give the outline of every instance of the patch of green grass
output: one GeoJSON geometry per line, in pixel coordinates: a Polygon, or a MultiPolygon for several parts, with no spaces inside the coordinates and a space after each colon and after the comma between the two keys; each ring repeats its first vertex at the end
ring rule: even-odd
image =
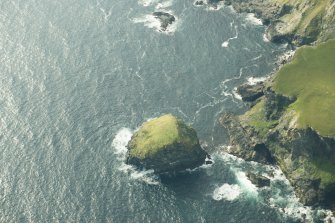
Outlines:
{"type": "Polygon", "coordinates": [[[331,40],[324,44],[314,47],[304,47],[298,50],[290,63],[282,67],[275,77],[274,88],[276,92],[286,96],[295,97],[297,98],[294,107],[299,115],[298,122],[298,127],[302,128],[311,127],[317,131],[323,136],[335,136],[335,120],[334,122],[335,113],[335,40],[331,40]]]}
{"type": "Polygon", "coordinates": [[[146,157],[151,156],[156,153],[161,149],[165,147],[174,143],[183,143],[188,148],[190,148],[198,142],[197,136],[195,131],[190,127],[185,124],[180,120],[170,114],[167,114],[155,119],[149,121],[144,123],[140,129],[134,134],[133,139],[130,146],[132,148],[130,151],[131,155],[143,159],[146,157]]]}
{"type": "Polygon", "coordinates": [[[317,156],[311,163],[314,169],[313,176],[314,177],[321,180],[321,183],[322,185],[333,184],[335,183],[335,166],[334,162],[328,159],[329,158],[320,159],[320,156],[317,156]]]}

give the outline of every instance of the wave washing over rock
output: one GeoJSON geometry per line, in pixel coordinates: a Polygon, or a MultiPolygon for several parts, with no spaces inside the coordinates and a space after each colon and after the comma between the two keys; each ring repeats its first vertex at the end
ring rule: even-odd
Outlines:
{"type": "Polygon", "coordinates": [[[120,171],[124,173],[129,175],[131,179],[144,182],[151,185],[159,185],[159,180],[157,176],[155,175],[153,170],[145,170],[141,171],[135,168],[134,166],[126,164],[127,145],[131,138],[133,134],[133,133],[130,129],[126,128],[121,128],[117,133],[113,140],[112,145],[112,149],[114,150],[114,154],[117,155],[118,160],[120,161],[120,165],[118,169],[120,171]]]}
{"type": "Polygon", "coordinates": [[[259,202],[263,202],[270,207],[275,209],[290,219],[293,219],[300,222],[317,222],[321,220],[325,222],[335,222],[335,217],[331,211],[319,208],[313,209],[300,203],[298,198],[296,196],[292,187],[282,171],[279,168],[274,166],[261,164],[253,161],[247,161],[227,153],[219,153],[214,155],[213,154],[214,159],[221,159],[227,164],[234,173],[236,177],[236,184],[225,184],[215,189],[213,193],[213,199],[218,200],[226,200],[230,201],[241,198],[246,199],[255,199],[259,202]],[[251,172],[259,174],[269,179],[271,183],[269,187],[265,187],[259,188],[250,181],[246,176],[246,172],[251,172]]]}
{"type": "Polygon", "coordinates": [[[146,0],[148,1],[142,0],[144,1],[139,1],[139,2],[142,6],[147,7],[153,10],[152,13],[148,14],[132,19],[133,23],[143,23],[145,27],[156,30],[158,32],[166,34],[171,35],[175,32],[180,24],[180,19],[175,15],[174,14],[172,10],[170,9],[173,4],[173,1],[163,1],[163,2],[152,0],[146,0]]]}

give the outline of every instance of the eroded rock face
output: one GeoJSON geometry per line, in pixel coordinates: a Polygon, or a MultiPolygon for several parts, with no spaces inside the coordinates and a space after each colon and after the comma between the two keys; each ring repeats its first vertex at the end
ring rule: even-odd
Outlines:
{"type": "Polygon", "coordinates": [[[238,119],[239,118],[231,114],[225,114],[220,118],[220,122],[228,131],[230,138],[230,145],[232,146],[226,148],[226,152],[244,159],[247,161],[254,161],[266,164],[274,164],[275,160],[272,156],[269,150],[265,145],[259,138],[253,136],[257,136],[254,130],[255,129],[243,127],[238,119]]]}
{"type": "Polygon", "coordinates": [[[264,95],[263,89],[264,91],[264,86],[263,82],[260,82],[254,85],[246,84],[244,84],[242,85],[237,88],[237,93],[241,96],[243,101],[251,102],[256,100],[262,96],[264,95]]]}
{"type": "Polygon", "coordinates": [[[177,118],[171,115],[165,115],[158,118],[145,122],[142,126],[132,137],[128,145],[128,152],[127,163],[135,165],[140,168],[153,169],[155,173],[161,174],[162,173],[171,173],[181,171],[189,168],[191,169],[202,165],[208,155],[201,147],[195,130],[177,118]]]}

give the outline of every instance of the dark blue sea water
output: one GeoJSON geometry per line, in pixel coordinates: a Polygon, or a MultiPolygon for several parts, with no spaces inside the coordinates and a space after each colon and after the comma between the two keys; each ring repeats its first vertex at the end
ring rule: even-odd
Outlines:
{"type": "Polygon", "coordinates": [[[234,88],[243,83],[265,77],[276,67],[275,63],[286,50],[286,46],[270,43],[263,38],[265,27],[251,15],[235,13],[231,8],[220,5],[217,10],[209,6],[195,7],[192,0],[177,1],[137,0],[1,0],[0,8],[0,222],[113,222],[117,223],[160,222],[184,222],[188,223],[205,222],[297,222],[300,212],[306,212],[309,219],[313,213],[299,204],[287,182],[278,169],[246,162],[220,152],[220,148],[228,145],[226,132],[216,123],[221,112],[241,113],[247,108],[234,93],[234,88]],[[150,172],[140,172],[124,164],[125,146],[132,133],[143,121],[169,112],[192,124],[197,131],[201,141],[215,161],[214,165],[199,168],[176,177],[159,179],[150,172]],[[271,187],[256,189],[244,175],[247,170],[260,172],[273,178],[271,187]],[[150,15],[155,11],[164,11],[174,14],[178,20],[165,32],[159,32],[159,23],[150,15]]]}

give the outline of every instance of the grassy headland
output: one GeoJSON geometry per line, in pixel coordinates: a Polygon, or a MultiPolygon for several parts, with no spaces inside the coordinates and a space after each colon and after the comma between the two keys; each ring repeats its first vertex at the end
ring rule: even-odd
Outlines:
{"type": "Polygon", "coordinates": [[[334,122],[335,113],[335,40],[332,40],[314,47],[304,47],[298,50],[290,63],[282,67],[277,74],[273,86],[276,92],[283,95],[297,98],[296,102],[289,107],[293,109],[298,113],[298,127],[302,128],[311,127],[323,136],[335,136],[335,120],[334,122]]]}

